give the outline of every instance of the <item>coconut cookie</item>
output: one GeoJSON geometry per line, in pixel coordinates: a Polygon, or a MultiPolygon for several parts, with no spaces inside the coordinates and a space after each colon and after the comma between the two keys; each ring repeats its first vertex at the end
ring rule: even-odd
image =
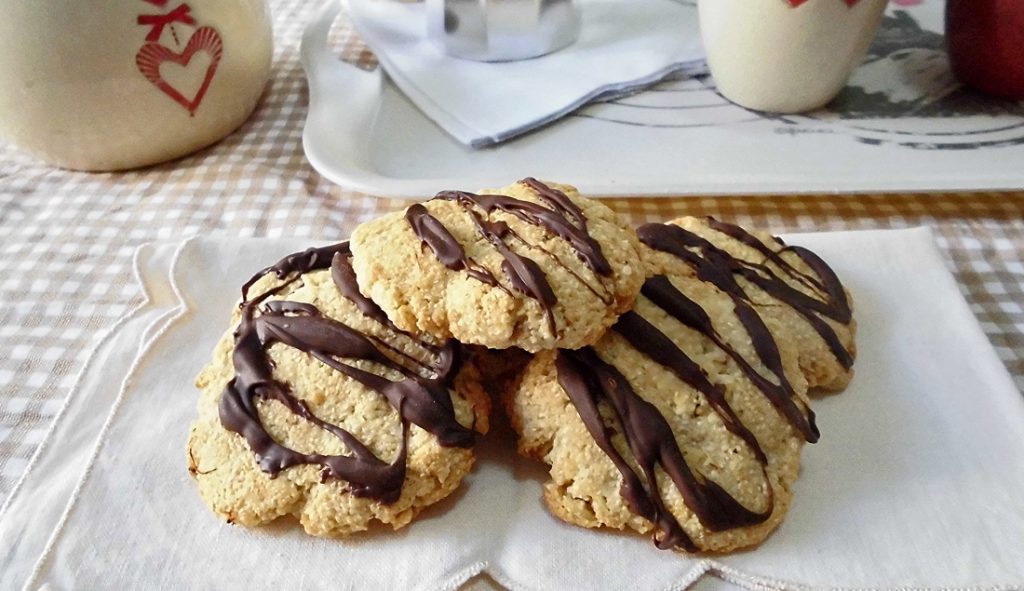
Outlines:
{"type": "Polygon", "coordinates": [[[471,367],[460,372],[460,345],[408,334],[395,327],[375,304],[361,295],[356,285],[347,243],[295,254],[256,275],[243,289],[243,301],[235,316],[236,329],[220,340],[210,364],[199,374],[196,382],[202,393],[188,443],[187,464],[205,503],[226,521],[254,527],[285,515],[296,515],[309,535],[340,536],[366,529],[375,520],[399,528],[408,524],[420,510],[452,494],[473,464],[472,444],[488,427],[489,400],[471,367]]]}
{"type": "Polygon", "coordinates": [[[712,281],[738,298],[757,308],[775,333],[794,344],[809,387],[830,390],[840,390],[846,387],[853,375],[855,325],[850,297],[830,267],[810,250],[796,245],[787,245],[779,238],[765,232],[749,232],[738,226],[709,218],[683,217],[667,224],[649,224],[637,230],[642,242],[659,253],[649,260],[660,272],[693,273],[700,275],[706,260],[728,267],[732,277],[712,281]],[[680,248],[700,252],[700,261],[684,253],[680,256],[680,248]]]}
{"type": "Polygon", "coordinates": [[[504,188],[473,193],[445,190],[431,200],[359,226],[352,237],[353,264],[361,291],[379,304],[398,328],[498,349],[518,347],[531,352],[558,347],[575,349],[595,342],[622,312],[630,308],[644,279],[635,234],[605,205],[580,197],[573,187],[545,183],[529,178],[504,188]]]}
{"type": "MultiPolygon", "coordinates": [[[[798,476],[800,451],[805,441],[815,442],[819,436],[807,398],[808,383],[801,368],[799,349],[788,333],[775,331],[762,306],[738,295],[734,285],[737,262],[691,238],[683,241],[671,225],[641,227],[641,237],[644,255],[648,276],[637,302],[596,345],[578,350],[539,353],[503,399],[518,437],[519,452],[549,463],[551,480],[544,485],[544,498],[553,515],[580,526],[653,531],[657,546],[691,551],[729,551],[759,543],[780,523],[790,504],[792,484],[798,476]],[[684,266],[666,264],[661,254],[687,261],[684,266]]],[[[785,298],[773,302],[773,306],[787,306],[785,298]]]]}

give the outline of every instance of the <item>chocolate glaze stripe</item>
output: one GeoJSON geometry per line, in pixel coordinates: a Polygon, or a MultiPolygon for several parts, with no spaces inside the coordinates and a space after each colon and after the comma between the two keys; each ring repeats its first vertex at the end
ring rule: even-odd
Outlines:
{"type": "MultiPolygon", "coordinates": [[[[455,202],[466,211],[479,234],[491,244],[503,258],[502,271],[512,288],[537,301],[544,313],[551,333],[557,335],[554,308],[558,300],[541,267],[535,261],[512,250],[506,240],[510,238],[516,239],[528,249],[539,249],[566,270],[607,305],[615,301],[611,293],[601,293],[556,256],[542,247],[530,244],[503,221],[492,222],[488,217],[495,211],[502,211],[532,225],[543,228],[569,242],[579,258],[598,276],[610,276],[612,269],[595,239],[589,234],[584,213],[565,194],[529,177],[520,182],[532,190],[549,207],[504,195],[481,195],[460,191],[441,191],[433,199],[455,202]]],[[[426,245],[446,268],[457,271],[465,270],[470,276],[486,284],[500,288],[511,295],[493,273],[468,257],[460,243],[437,218],[433,217],[425,206],[417,204],[406,209],[405,218],[422,244],[426,245]]]]}
{"type": "Polygon", "coordinates": [[[740,298],[733,296],[734,310],[751,339],[753,345],[762,362],[776,377],[778,384],[769,381],[753,368],[747,359],[722,340],[706,312],[703,308],[680,291],[664,276],[656,276],[647,280],[641,290],[642,295],[680,322],[704,335],[734,360],[744,374],[809,442],[816,442],[821,435],[815,424],[813,411],[807,407],[804,412],[796,403],[796,395],[785,375],[777,345],[770,332],[755,311],[740,298]]]}
{"type": "Polygon", "coordinates": [[[842,285],[832,271],[824,272],[825,263],[805,249],[794,250],[800,257],[813,262],[808,265],[818,273],[827,295],[826,301],[815,299],[792,287],[779,277],[767,266],[738,259],[705,239],[678,226],[667,224],[645,224],[638,229],[638,235],[643,243],[652,248],[675,255],[693,267],[701,278],[712,282],[721,289],[749,302],[749,297],[736,281],[735,276],[742,277],[754,284],[804,317],[825,342],[839,363],[847,368],[852,367],[853,359],[851,354],[841,343],[835,331],[819,314],[833,319],[841,323],[848,323],[852,316],[842,285]],[[836,298],[836,293],[844,293],[841,298],[836,298]]]}
{"type": "Polygon", "coordinates": [[[509,235],[513,238],[524,248],[528,250],[537,250],[541,252],[561,267],[579,283],[597,298],[605,305],[611,305],[616,300],[610,288],[599,282],[595,286],[572,268],[564,263],[558,256],[540,245],[529,243],[511,229],[509,229],[509,235]]]}
{"type": "Polygon", "coordinates": [[[264,354],[266,343],[260,338],[253,307],[245,306],[232,358],[236,368],[236,377],[228,383],[219,401],[219,417],[224,427],[243,436],[256,456],[263,471],[275,476],[283,469],[299,464],[317,464],[323,467],[322,478],[340,478],[349,482],[354,495],[378,498],[386,502],[397,500],[404,480],[404,437],[402,450],[394,463],[388,464],[378,459],[348,431],[317,418],[305,403],[290,394],[287,385],[273,379],[270,363],[264,354]],[[314,454],[304,454],[282,445],[273,439],[261,423],[255,398],[277,400],[295,414],[338,437],[352,452],[352,456],[314,454]]]}
{"type": "Polygon", "coordinates": [[[822,288],[825,292],[830,306],[827,312],[821,312],[839,323],[849,323],[852,319],[852,309],[847,298],[846,291],[838,277],[830,266],[826,263],[815,253],[803,247],[796,245],[785,246],[780,252],[791,251],[804,261],[821,279],[822,288]]]}
{"type": "Polygon", "coordinates": [[[529,224],[543,228],[569,242],[573,248],[588,267],[597,274],[608,276],[612,274],[612,268],[605,257],[599,244],[590,236],[585,223],[579,227],[572,224],[567,217],[577,217],[583,221],[583,213],[577,208],[565,208],[564,202],[571,203],[565,195],[560,193],[561,197],[555,195],[554,190],[535,180],[529,187],[539,186],[547,190],[544,194],[538,194],[551,208],[505,195],[489,194],[476,194],[460,191],[441,191],[434,198],[458,202],[466,208],[480,207],[485,213],[490,214],[497,210],[510,214],[529,224]]]}
{"type": "Polygon", "coordinates": [[[248,297],[248,291],[257,281],[272,273],[278,278],[282,280],[293,274],[301,274],[312,270],[325,268],[329,265],[336,254],[351,255],[348,241],[317,248],[309,248],[304,251],[286,256],[275,264],[265,268],[249,279],[242,287],[242,295],[243,303],[248,297]]]}
{"type": "MultiPolygon", "coordinates": [[[[659,238],[648,231],[654,240],[665,246],[672,248],[668,242],[674,241],[676,250],[683,246],[699,249],[705,257],[717,259],[730,264],[732,272],[756,285],[774,298],[790,306],[804,317],[842,366],[847,369],[853,368],[853,357],[840,340],[835,330],[822,320],[818,314],[842,324],[848,324],[854,317],[846,296],[846,291],[833,270],[811,251],[800,247],[784,247],[801,258],[817,273],[821,299],[816,299],[787,284],[767,265],[738,259],[706,240],[676,225],[666,224],[646,224],[650,226],[663,225],[679,230],[671,230],[672,238],[665,240],[670,233],[664,233],[659,238]]],[[[741,228],[719,222],[719,226],[732,238],[745,235],[741,242],[753,244],[761,242],[741,228]]],[[[783,269],[789,268],[799,272],[777,255],[783,269]]],[[[663,251],[667,249],[648,244],[652,248],[663,251]]]]}
{"type": "Polygon", "coordinates": [[[407,209],[405,216],[417,237],[428,247],[446,268],[457,271],[464,270],[472,277],[486,284],[504,289],[493,274],[485,268],[477,264],[467,257],[461,245],[440,221],[431,215],[427,209],[421,204],[414,204],[407,209]]]}
{"type": "MultiPolygon", "coordinates": [[[[262,315],[255,319],[257,333],[265,347],[279,342],[311,355],[327,365],[384,396],[395,410],[404,401],[407,407],[405,418],[437,436],[443,445],[458,445],[468,433],[466,429],[455,422],[451,406],[447,389],[435,379],[424,379],[381,353],[368,338],[348,326],[321,315],[313,309],[294,315],[267,308],[262,315]],[[357,359],[371,362],[404,375],[405,379],[393,381],[336,360],[336,358],[357,359]]],[[[449,357],[450,364],[455,358],[449,357]]]]}
{"type": "Polygon", "coordinates": [[[576,239],[570,239],[576,248],[578,254],[595,272],[607,276],[612,274],[612,268],[604,256],[600,245],[589,233],[586,218],[581,209],[564,193],[545,184],[532,177],[528,177],[519,182],[530,188],[543,201],[563,215],[571,217],[581,232],[573,235],[576,239]]]}
{"type": "MultiPolygon", "coordinates": [[[[587,227],[587,221],[581,209],[563,192],[547,185],[532,177],[528,177],[519,181],[519,183],[531,189],[539,198],[550,206],[559,210],[571,217],[577,227],[585,231],[587,227]]],[[[600,251],[600,246],[596,244],[591,245],[600,251]]]]}
{"type": "Polygon", "coordinates": [[[396,331],[398,330],[387,317],[383,310],[374,302],[362,294],[359,290],[351,260],[350,253],[335,252],[331,260],[331,270],[332,280],[343,296],[355,304],[362,314],[396,331]]]}
{"type": "MultiPolygon", "coordinates": [[[[263,276],[272,272],[286,282],[242,304],[242,318],[235,335],[235,349],[232,356],[236,376],[228,383],[219,401],[219,416],[224,427],[243,436],[257,457],[262,470],[274,476],[284,469],[295,465],[310,464],[323,466],[322,477],[348,480],[353,495],[371,497],[390,504],[399,498],[405,478],[409,423],[413,423],[437,436],[443,446],[469,447],[475,442],[475,433],[457,422],[448,388],[458,369],[457,348],[452,344],[439,348],[422,344],[437,355],[433,378],[427,378],[388,357],[376,345],[381,341],[324,316],[312,304],[279,300],[266,302],[267,298],[300,279],[303,273],[326,268],[333,262],[332,275],[342,294],[362,309],[372,303],[353,294],[346,270],[350,253],[347,243],[294,254],[262,271],[245,284],[244,293],[263,276]],[[304,402],[291,394],[288,385],[275,379],[266,350],[275,343],[285,344],[304,352],[382,395],[398,413],[402,427],[402,442],[398,457],[390,464],[382,461],[347,430],[316,417],[304,402]],[[300,453],[275,441],[262,425],[256,402],[259,398],[278,400],[295,414],[338,437],[351,451],[351,456],[300,453]],[[396,382],[345,363],[338,358],[365,360],[399,373],[404,377],[396,382]]],[[[420,362],[390,346],[393,354],[401,355],[422,366],[420,362]]],[[[377,314],[367,314],[371,318],[380,320],[377,314]]]]}
{"type": "MultiPolygon", "coordinates": [[[[503,259],[502,271],[514,289],[536,300],[542,309],[552,335],[558,335],[553,310],[557,299],[543,272],[535,262],[514,252],[505,244],[504,239],[512,230],[503,222],[493,223],[485,220],[471,208],[467,207],[467,212],[479,233],[494,246],[503,259]]],[[[433,217],[423,205],[415,204],[406,210],[406,218],[421,243],[427,245],[446,268],[457,271],[464,270],[472,277],[484,283],[501,289],[511,295],[511,291],[504,287],[491,272],[478,263],[467,257],[460,243],[437,218],[433,217]]]]}
{"type": "Polygon", "coordinates": [[[557,297],[548,282],[544,273],[535,261],[520,255],[511,250],[505,242],[505,237],[511,233],[509,226],[503,221],[493,222],[484,219],[475,211],[467,210],[477,230],[498,252],[503,258],[502,271],[514,289],[538,301],[544,311],[550,332],[557,335],[554,314],[554,306],[557,302],[557,297]]]}
{"type": "MultiPolygon", "coordinates": [[[[735,273],[740,263],[725,251],[718,249],[702,238],[675,225],[657,224],[647,224],[637,229],[641,241],[651,247],[677,256],[696,271],[698,279],[711,283],[732,299],[735,312],[750,335],[755,348],[763,363],[776,377],[778,385],[768,382],[755,371],[745,372],[808,441],[815,442],[819,436],[812,412],[808,409],[806,418],[796,403],[796,394],[784,372],[774,339],[759,316],[750,306],[747,294],[737,281],[735,273]],[[697,251],[690,250],[691,246],[704,247],[697,251]]],[[[647,286],[646,296],[671,314],[684,318],[686,311],[677,307],[683,295],[668,282],[657,282],[647,286]]],[[[740,356],[733,356],[742,367],[747,361],[740,356]]]]}
{"type": "MultiPolygon", "coordinates": [[[[707,216],[707,221],[710,227],[731,237],[757,250],[794,280],[822,296],[822,302],[811,298],[801,299],[801,303],[811,309],[841,323],[849,323],[852,318],[852,312],[845,290],[833,270],[818,255],[803,247],[786,245],[779,237],[773,237],[776,242],[783,247],[778,251],[774,251],[757,238],[739,226],[719,221],[707,216]],[[815,275],[804,273],[789,264],[781,255],[787,251],[792,252],[811,268],[815,275]]],[[[764,266],[754,265],[758,270],[764,270],[764,266]]]]}
{"type": "Polygon", "coordinates": [[[797,300],[805,298],[814,301],[798,291],[779,283],[755,274],[748,278],[753,283],[777,299],[787,303],[804,318],[812,328],[822,339],[839,364],[847,370],[853,366],[854,360],[852,355],[841,342],[834,328],[814,313],[813,306],[798,305],[797,300]]]}
{"type": "Polygon", "coordinates": [[[815,314],[819,314],[843,324],[848,324],[852,318],[852,312],[844,288],[833,270],[817,255],[805,248],[798,246],[785,246],[781,239],[775,237],[776,242],[785,247],[776,252],[769,248],[756,237],[738,226],[722,222],[708,217],[709,226],[759,251],[792,279],[816,292],[821,299],[811,297],[787,284],[766,266],[748,261],[742,261],[750,268],[743,273],[749,280],[774,297],[788,304],[804,317],[825,342],[839,363],[849,370],[854,361],[848,350],[843,346],[833,328],[815,314]],[[817,277],[802,272],[791,265],[780,255],[787,251],[792,252],[804,261],[817,277]]]}
{"type": "MultiPolygon", "coordinates": [[[[709,227],[732,238],[757,251],[768,261],[773,263],[794,280],[812,290],[822,292],[824,289],[819,278],[803,272],[790,265],[780,254],[784,250],[776,251],[766,245],[758,238],[737,225],[720,221],[712,217],[708,216],[704,218],[709,227]]],[[[771,236],[775,243],[782,247],[786,246],[782,239],[776,236],[771,236]]]]}
{"type": "Polygon", "coordinates": [[[439,363],[443,362],[443,347],[429,343],[399,329],[395,326],[377,304],[362,294],[359,290],[351,260],[351,256],[335,252],[331,266],[332,280],[342,295],[355,304],[364,315],[389,329],[393,334],[407,336],[406,341],[425,351],[425,356],[432,360],[426,363],[420,358],[411,356],[382,339],[370,334],[365,335],[377,346],[392,351],[395,357],[411,360],[418,368],[428,370],[436,374],[441,370],[439,363]]]}
{"type": "Polygon", "coordinates": [[[602,361],[590,347],[579,350],[561,350],[557,352],[556,365],[559,384],[566,392],[591,435],[617,468],[623,480],[620,490],[633,512],[651,521],[656,526],[655,543],[659,548],[665,549],[678,546],[690,552],[699,550],[665,505],[657,481],[657,467],[661,468],[677,487],[686,504],[706,527],[715,532],[762,523],[771,515],[771,504],[765,512],[755,512],[744,507],[717,484],[709,480],[698,480],[684,460],[671,427],[657,408],[637,395],[623,375],[613,366],[602,361]],[[616,430],[623,435],[643,475],[637,474],[611,443],[616,430]],[[616,428],[609,428],[598,409],[603,401],[615,412],[616,428]]]}
{"type": "Polygon", "coordinates": [[[741,438],[761,464],[767,464],[767,458],[753,434],[741,421],[726,400],[723,389],[709,380],[703,369],[680,349],[671,339],[636,312],[629,311],[622,315],[612,329],[623,337],[636,349],[656,362],[672,371],[679,379],[704,396],[719,415],[728,430],[741,438]]]}

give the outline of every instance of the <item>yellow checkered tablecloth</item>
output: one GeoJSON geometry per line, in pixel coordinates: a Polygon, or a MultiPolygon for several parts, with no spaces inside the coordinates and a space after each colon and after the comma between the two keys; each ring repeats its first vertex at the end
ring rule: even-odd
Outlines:
{"type": "MultiPolygon", "coordinates": [[[[67,396],[74,378],[99,335],[142,299],[130,272],[133,253],[141,243],[217,232],[233,236],[295,236],[313,239],[343,239],[360,222],[405,203],[355,193],[327,182],[310,167],[302,154],[301,133],[308,97],[298,58],[299,34],[318,4],[299,0],[275,0],[270,3],[275,19],[276,52],[273,78],[259,109],[246,125],[217,145],[182,160],[140,171],[108,174],[85,174],[52,169],[0,143],[0,338],[0,502],[8,496],[67,396]]],[[[611,200],[610,205],[636,223],[691,214],[709,215],[776,232],[932,226],[949,266],[983,328],[1022,390],[1024,386],[1024,192],[1013,193],[838,196],[823,195],[611,200]]],[[[347,60],[369,63],[372,58],[344,26],[335,32],[335,41],[347,60]]]]}

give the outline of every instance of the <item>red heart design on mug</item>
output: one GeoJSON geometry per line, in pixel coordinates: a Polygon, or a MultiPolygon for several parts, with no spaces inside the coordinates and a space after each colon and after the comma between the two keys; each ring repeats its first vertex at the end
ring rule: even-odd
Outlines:
{"type": "Polygon", "coordinates": [[[155,86],[186,109],[192,116],[201,103],[215,74],[223,53],[223,45],[219,33],[211,27],[201,27],[195,31],[182,52],[177,53],[159,43],[151,42],[147,43],[141,48],[136,57],[136,64],[141,73],[155,86]],[[170,62],[186,68],[197,52],[206,52],[210,58],[202,83],[194,96],[190,99],[164,79],[160,72],[160,65],[170,62]]]}

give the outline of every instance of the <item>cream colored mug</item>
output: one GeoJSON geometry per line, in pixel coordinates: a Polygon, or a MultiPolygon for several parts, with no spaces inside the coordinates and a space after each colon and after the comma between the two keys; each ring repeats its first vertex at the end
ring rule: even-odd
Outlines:
{"type": "Polygon", "coordinates": [[[887,0],[699,0],[700,25],[709,66],[719,92],[735,103],[754,110],[789,113],[813,110],[826,104],[840,92],[855,67],[862,61],[880,23],[887,0]]]}
{"type": "Polygon", "coordinates": [[[84,170],[115,170],[137,167],[173,159],[214,143],[240,126],[253,111],[269,76],[272,57],[272,32],[265,0],[0,0],[0,115],[0,137],[44,160],[61,167],[84,170]]]}

